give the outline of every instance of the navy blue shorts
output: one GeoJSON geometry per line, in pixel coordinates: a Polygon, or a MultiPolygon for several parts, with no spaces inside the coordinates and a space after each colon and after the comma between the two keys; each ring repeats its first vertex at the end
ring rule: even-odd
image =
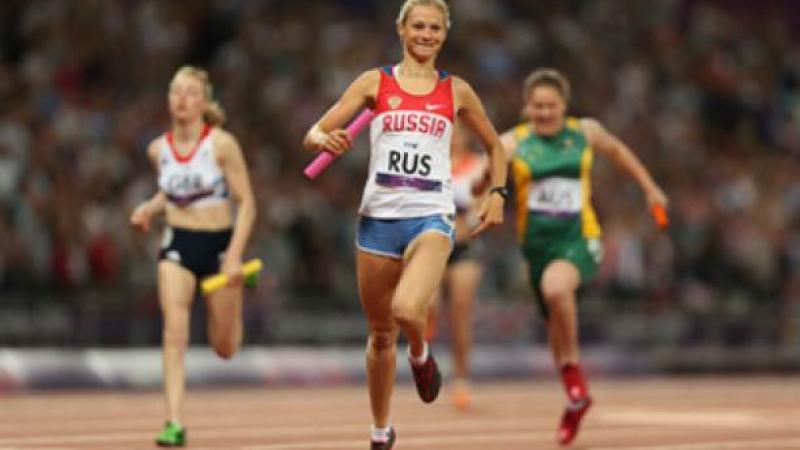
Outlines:
{"type": "Polygon", "coordinates": [[[362,216],[359,223],[356,241],[358,249],[369,253],[398,259],[402,259],[406,249],[414,239],[425,232],[431,231],[440,233],[449,238],[451,243],[454,242],[455,236],[454,221],[445,215],[433,215],[424,217],[401,219],[379,219],[362,216]]]}
{"type": "Polygon", "coordinates": [[[228,229],[217,231],[199,231],[179,228],[167,227],[159,254],[159,260],[173,261],[193,273],[198,279],[215,274],[220,270],[222,259],[231,239],[233,229],[228,229]]]}

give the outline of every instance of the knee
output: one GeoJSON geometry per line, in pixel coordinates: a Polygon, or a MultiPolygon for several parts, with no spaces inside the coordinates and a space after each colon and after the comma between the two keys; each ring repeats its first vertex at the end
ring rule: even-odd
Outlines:
{"type": "Polygon", "coordinates": [[[392,308],[392,314],[395,321],[403,327],[415,324],[423,324],[427,318],[427,313],[426,309],[412,302],[404,302],[394,301],[392,308]]]}
{"type": "Polygon", "coordinates": [[[236,323],[230,324],[221,324],[213,320],[209,323],[208,334],[210,343],[216,354],[222,359],[226,360],[232,358],[238,351],[241,345],[243,338],[243,329],[241,325],[236,323]]]}
{"type": "Polygon", "coordinates": [[[229,360],[237,353],[238,347],[231,345],[226,345],[222,346],[218,346],[214,348],[215,352],[220,359],[229,360]]]}
{"type": "Polygon", "coordinates": [[[397,321],[401,326],[413,320],[413,310],[406,305],[400,304],[395,302],[392,307],[392,315],[393,319],[397,321]]]}
{"type": "Polygon", "coordinates": [[[390,329],[372,329],[370,332],[368,344],[371,350],[376,353],[381,353],[393,351],[396,346],[396,333],[390,329]]]}
{"type": "Polygon", "coordinates": [[[230,359],[238,352],[243,338],[241,329],[235,330],[230,330],[233,332],[225,333],[220,333],[210,329],[211,344],[218,357],[226,360],[230,359]]]}
{"type": "Polygon", "coordinates": [[[547,306],[551,309],[557,308],[567,300],[571,294],[568,289],[560,286],[548,285],[544,285],[541,290],[543,299],[547,306]]]}
{"type": "Polygon", "coordinates": [[[175,348],[182,350],[188,349],[189,339],[188,331],[185,327],[166,324],[163,329],[162,342],[164,347],[175,348]]]}
{"type": "Polygon", "coordinates": [[[222,359],[226,360],[230,359],[237,353],[240,346],[238,341],[236,342],[227,342],[215,344],[213,347],[216,354],[222,359]]]}

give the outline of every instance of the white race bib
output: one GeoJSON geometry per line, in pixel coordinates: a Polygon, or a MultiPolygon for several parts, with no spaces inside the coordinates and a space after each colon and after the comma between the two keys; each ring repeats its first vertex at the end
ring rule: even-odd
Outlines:
{"type": "Polygon", "coordinates": [[[532,211],[548,213],[549,214],[575,214],[581,212],[583,196],[581,180],[571,178],[551,177],[531,184],[528,199],[528,209],[532,211]]]}

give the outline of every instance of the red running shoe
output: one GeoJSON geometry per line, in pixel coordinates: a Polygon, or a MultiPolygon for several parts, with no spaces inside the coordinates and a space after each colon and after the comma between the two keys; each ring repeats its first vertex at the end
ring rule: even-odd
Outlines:
{"type": "Polygon", "coordinates": [[[411,367],[418,394],[424,403],[430,403],[436,400],[440,391],[442,382],[442,377],[432,353],[429,348],[429,354],[425,363],[418,367],[411,363],[411,367]]]}
{"type": "Polygon", "coordinates": [[[393,428],[391,428],[389,434],[389,439],[385,442],[381,442],[371,441],[371,450],[391,450],[395,442],[396,438],[396,434],[393,428]]]}
{"type": "Polygon", "coordinates": [[[562,416],[557,435],[557,442],[563,446],[569,445],[577,436],[582,419],[593,403],[591,397],[585,397],[574,402],[567,406],[562,416]]]}

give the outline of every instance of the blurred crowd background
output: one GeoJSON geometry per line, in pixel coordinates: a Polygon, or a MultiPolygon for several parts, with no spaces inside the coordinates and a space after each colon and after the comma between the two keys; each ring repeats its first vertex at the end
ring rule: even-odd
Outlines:
{"type": "MultiPolygon", "coordinates": [[[[160,233],[138,234],[127,223],[132,207],[156,191],[155,176],[145,154],[146,144],[169,126],[165,90],[175,70],[186,62],[207,68],[229,119],[227,126],[244,148],[258,200],[259,218],[248,253],[266,259],[266,272],[246,303],[249,344],[364,342],[355,284],[353,238],[368,153],[363,137],[355,150],[317,180],[309,183],[300,172],[311,157],[300,145],[304,132],[362,70],[398,60],[401,49],[393,24],[401,1],[95,0],[6,0],[0,3],[0,345],[97,346],[157,345],[161,334],[154,271],[160,233]]],[[[666,234],[656,230],[637,185],[602,159],[594,169],[595,203],[605,231],[605,258],[599,276],[581,294],[585,343],[636,348],[743,347],[800,348],[800,44],[800,11],[791,1],[453,0],[453,27],[438,65],[469,80],[482,99],[496,127],[502,131],[520,122],[522,79],[534,69],[549,65],[563,71],[573,83],[572,114],[596,117],[631,146],[670,195],[672,227],[666,234]]],[[[535,313],[511,225],[513,211],[508,210],[508,225],[485,236],[487,269],[476,317],[479,341],[526,342],[541,339],[543,328],[535,313]]],[[[204,327],[194,326],[200,340],[204,327]]]]}

